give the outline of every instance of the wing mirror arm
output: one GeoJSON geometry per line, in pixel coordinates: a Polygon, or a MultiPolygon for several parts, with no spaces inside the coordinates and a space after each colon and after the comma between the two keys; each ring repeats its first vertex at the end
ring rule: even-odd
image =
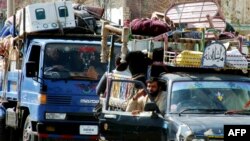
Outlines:
{"type": "Polygon", "coordinates": [[[158,107],[155,102],[149,102],[151,103],[146,103],[145,108],[144,106],[144,111],[152,111],[152,116],[150,117],[154,118],[157,118],[158,117],[158,113],[160,113],[160,111],[158,107]]]}

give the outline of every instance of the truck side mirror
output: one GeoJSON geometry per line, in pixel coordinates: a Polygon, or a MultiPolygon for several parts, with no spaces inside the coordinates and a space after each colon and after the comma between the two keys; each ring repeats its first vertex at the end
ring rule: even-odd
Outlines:
{"type": "Polygon", "coordinates": [[[37,64],[33,61],[30,61],[26,63],[26,77],[36,77],[37,76],[36,67],[37,64]]]}
{"type": "Polygon", "coordinates": [[[157,105],[155,104],[157,103],[151,102],[150,103],[146,103],[145,108],[144,106],[144,111],[157,111],[155,112],[160,113],[160,111],[157,105]]]}

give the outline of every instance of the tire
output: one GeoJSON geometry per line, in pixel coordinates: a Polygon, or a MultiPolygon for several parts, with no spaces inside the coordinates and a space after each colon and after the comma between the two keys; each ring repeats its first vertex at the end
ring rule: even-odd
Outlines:
{"type": "Polygon", "coordinates": [[[8,141],[20,141],[20,137],[17,130],[13,128],[10,128],[9,131],[9,136],[8,141]]]}
{"type": "Polygon", "coordinates": [[[6,140],[5,137],[5,126],[4,119],[0,119],[0,141],[5,141],[6,140]]]}
{"type": "Polygon", "coordinates": [[[6,137],[6,133],[5,118],[5,109],[1,104],[0,106],[0,141],[5,141],[6,140],[5,135],[6,137]]]}
{"type": "Polygon", "coordinates": [[[32,132],[32,126],[30,118],[30,116],[28,116],[25,121],[22,134],[22,141],[38,141],[38,137],[29,133],[32,132]]]}

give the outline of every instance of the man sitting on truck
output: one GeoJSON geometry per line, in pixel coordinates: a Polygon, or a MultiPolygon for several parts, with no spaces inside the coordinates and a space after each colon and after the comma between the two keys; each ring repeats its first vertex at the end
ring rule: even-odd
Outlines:
{"type": "Polygon", "coordinates": [[[148,93],[149,91],[149,95],[145,95],[147,94],[146,93],[143,89],[138,90],[138,91],[128,103],[128,105],[125,111],[132,112],[133,115],[137,114],[144,110],[145,104],[150,102],[154,101],[158,107],[161,113],[162,114],[164,115],[165,114],[166,104],[166,95],[162,92],[162,88],[163,86],[162,82],[160,82],[158,78],[154,77],[153,77],[146,81],[147,87],[148,93]],[[152,99],[149,98],[149,96],[150,95],[152,99]]]}

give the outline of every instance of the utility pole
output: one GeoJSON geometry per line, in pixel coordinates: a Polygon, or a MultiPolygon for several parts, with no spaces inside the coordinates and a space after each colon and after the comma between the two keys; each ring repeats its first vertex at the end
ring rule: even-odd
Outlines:
{"type": "Polygon", "coordinates": [[[15,10],[15,4],[14,0],[7,0],[7,18],[12,16],[14,14],[15,10]]]}

